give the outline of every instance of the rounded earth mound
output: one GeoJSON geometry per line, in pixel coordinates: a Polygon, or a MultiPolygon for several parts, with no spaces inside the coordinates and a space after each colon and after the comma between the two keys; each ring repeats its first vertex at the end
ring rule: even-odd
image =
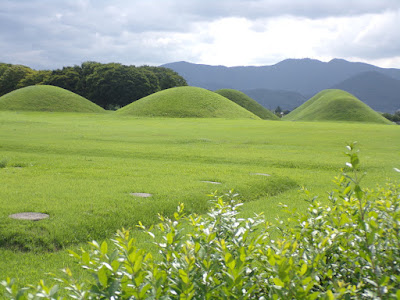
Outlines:
{"type": "Polygon", "coordinates": [[[59,87],[46,85],[36,85],[22,88],[11,92],[0,97],[0,110],[27,111],[41,111],[64,112],[97,112],[95,113],[105,112],[105,110],[99,106],[85,98],[72,92],[59,87]]]}
{"type": "Polygon", "coordinates": [[[297,121],[339,121],[362,122],[387,124],[391,124],[391,122],[387,120],[353,95],[342,90],[334,89],[328,89],[320,92],[287,115],[283,117],[284,120],[297,121]]]}
{"type": "Polygon", "coordinates": [[[231,89],[221,89],[214,92],[225,97],[241,106],[263,119],[268,120],[280,120],[276,115],[253,99],[242,92],[237,90],[231,89]]]}
{"type": "Polygon", "coordinates": [[[164,90],[153,94],[138,100],[118,110],[115,114],[124,115],[129,115],[143,117],[160,117],[183,118],[243,118],[260,119],[255,115],[244,108],[224,97],[218,94],[202,88],[186,86],[184,87],[177,87],[164,90]]]}

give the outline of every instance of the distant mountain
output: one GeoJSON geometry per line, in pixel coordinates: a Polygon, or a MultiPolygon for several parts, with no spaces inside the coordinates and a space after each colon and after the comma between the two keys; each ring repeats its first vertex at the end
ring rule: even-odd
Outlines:
{"type": "Polygon", "coordinates": [[[230,88],[239,90],[260,89],[295,91],[304,95],[313,95],[322,90],[330,87],[344,80],[363,72],[372,71],[377,71],[394,78],[400,80],[400,69],[385,69],[364,63],[350,62],[339,59],[334,59],[327,63],[312,59],[287,59],[274,65],[268,66],[227,67],[221,66],[213,66],[183,62],[170,63],[162,66],[172,69],[185,78],[189,85],[201,87],[211,90],[226,88],[230,88]]]}
{"type": "MultiPolygon", "coordinates": [[[[340,59],[334,59],[328,62],[322,62],[318,60],[310,59],[287,59],[274,65],[266,66],[248,66],[236,67],[214,66],[181,62],[170,63],[162,66],[172,69],[185,78],[189,85],[196,86],[212,90],[228,88],[242,91],[269,109],[274,109],[279,102],[268,96],[269,92],[273,91],[279,95],[279,91],[288,91],[297,93],[302,95],[307,99],[322,90],[334,87],[349,79],[366,72],[376,72],[384,75],[387,80],[400,80],[400,69],[386,69],[377,67],[366,63],[352,62],[340,59]],[[270,90],[263,96],[260,89],[270,90]],[[257,90],[257,92],[251,92],[248,90],[257,90]]],[[[370,97],[368,105],[380,111],[384,111],[394,105],[384,103],[387,101],[391,102],[394,95],[382,97],[381,91],[379,86],[375,86],[376,91],[374,98],[370,97]],[[371,103],[382,103],[377,106],[371,103]]],[[[279,104],[283,109],[290,109],[302,104],[297,96],[292,99],[289,96],[286,101],[279,104]]],[[[362,100],[366,98],[350,91],[362,100]]],[[[391,82],[383,85],[392,85],[391,82]]],[[[368,86],[372,88],[371,81],[368,86]]]]}
{"type": "Polygon", "coordinates": [[[370,71],[358,74],[335,85],[331,88],[344,90],[354,95],[375,110],[383,112],[388,112],[393,113],[400,108],[400,80],[398,80],[375,71],[370,71]]]}
{"type": "Polygon", "coordinates": [[[278,90],[258,89],[253,89],[251,90],[242,90],[243,94],[244,93],[256,101],[269,110],[273,111],[279,106],[284,110],[292,110],[306,102],[308,98],[307,98],[299,93],[295,92],[278,90]]]}

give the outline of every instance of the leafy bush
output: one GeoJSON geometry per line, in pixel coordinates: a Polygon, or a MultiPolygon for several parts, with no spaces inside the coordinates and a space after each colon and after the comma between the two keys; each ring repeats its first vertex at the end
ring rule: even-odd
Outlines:
{"type": "Polygon", "coordinates": [[[37,287],[30,287],[18,290],[12,280],[8,279],[3,282],[8,297],[14,299],[31,299],[35,298],[60,299],[60,292],[67,293],[69,298],[80,299],[400,299],[400,187],[393,184],[374,190],[362,189],[360,185],[362,178],[358,155],[353,145],[349,145],[347,154],[350,159],[346,168],[351,174],[344,172],[334,179],[338,188],[329,195],[330,205],[324,205],[315,198],[309,198],[309,192],[305,191],[310,204],[306,213],[289,212],[291,217],[286,221],[279,221],[280,236],[275,241],[270,234],[275,228],[260,215],[246,219],[238,218],[238,210],[241,204],[234,200],[237,195],[231,193],[215,197],[213,209],[205,216],[185,215],[183,205],[179,205],[173,219],[160,217],[161,223],[157,226],[163,235],[160,242],[152,231],[139,224],[140,228],[153,237],[160,253],[160,258],[156,259],[149,253],[136,247],[130,231],[123,229],[117,232],[110,246],[106,241],[100,245],[95,241],[91,242],[92,249],[88,251],[82,250],[78,253],[70,252],[92,276],[93,280],[83,283],[77,282],[69,269],[64,269],[65,277],[59,280],[67,287],[60,289],[57,285],[49,287],[42,280],[37,287]]]}
{"type": "Polygon", "coordinates": [[[396,111],[393,115],[389,113],[383,113],[382,116],[389,120],[393,122],[400,122],[400,111],[396,111]]]}
{"type": "Polygon", "coordinates": [[[0,160],[0,168],[4,168],[7,167],[9,160],[6,158],[4,158],[0,160]]]}

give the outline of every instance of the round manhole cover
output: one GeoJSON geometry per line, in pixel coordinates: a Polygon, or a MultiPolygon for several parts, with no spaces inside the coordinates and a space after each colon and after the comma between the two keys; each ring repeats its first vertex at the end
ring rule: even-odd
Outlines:
{"type": "Polygon", "coordinates": [[[148,193],[131,193],[129,194],[133,196],[145,198],[152,197],[152,194],[148,193]]]}
{"type": "Polygon", "coordinates": [[[272,176],[270,174],[262,173],[250,173],[250,175],[266,176],[272,176]]]}
{"type": "Polygon", "coordinates": [[[221,184],[221,182],[211,181],[202,181],[200,182],[214,184],[219,184],[217,185],[221,184]]]}
{"type": "Polygon", "coordinates": [[[49,218],[49,214],[30,212],[24,212],[22,213],[18,213],[10,215],[9,217],[15,219],[29,220],[36,221],[43,219],[49,218]]]}

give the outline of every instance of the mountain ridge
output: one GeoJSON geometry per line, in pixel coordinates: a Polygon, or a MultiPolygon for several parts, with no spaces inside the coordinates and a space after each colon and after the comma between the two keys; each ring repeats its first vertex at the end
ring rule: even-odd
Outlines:
{"type": "MultiPolygon", "coordinates": [[[[359,62],[352,62],[342,59],[333,59],[328,62],[323,62],[315,59],[307,58],[302,59],[286,59],[273,65],[261,66],[238,66],[234,67],[218,66],[214,66],[203,64],[195,64],[183,61],[161,65],[173,70],[186,79],[189,85],[205,88],[211,90],[225,89],[226,88],[239,90],[245,92],[262,89],[267,90],[294,92],[302,95],[307,99],[318,93],[319,91],[335,87],[344,81],[365,72],[374,71],[382,74],[389,78],[396,80],[400,80],[400,69],[390,68],[382,68],[370,64],[359,62]]],[[[368,98],[368,105],[379,111],[384,111],[390,108],[390,113],[400,108],[400,98],[396,98],[397,89],[392,87],[390,91],[383,91],[379,85],[370,81],[363,83],[370,88],[375,88],[377,95],[389,94],[390,104],[385,104],[385,100],[377,96],[368,98]]],[[[270,105],[267,109],[271,109],[271,105],[280,104],[273,99],[266,100],[261,97],[254,97],[254,93],[248,95],[263,105],[261,102],[266,102],[270,105]]],[[[299,105],[299,97],[295,96],[293,100],[289,100],[290,105],[279,105],[284,109],[292,108],[299,105]]],[[[357,96],[363,102],[363,97],[357,96]]]]}

